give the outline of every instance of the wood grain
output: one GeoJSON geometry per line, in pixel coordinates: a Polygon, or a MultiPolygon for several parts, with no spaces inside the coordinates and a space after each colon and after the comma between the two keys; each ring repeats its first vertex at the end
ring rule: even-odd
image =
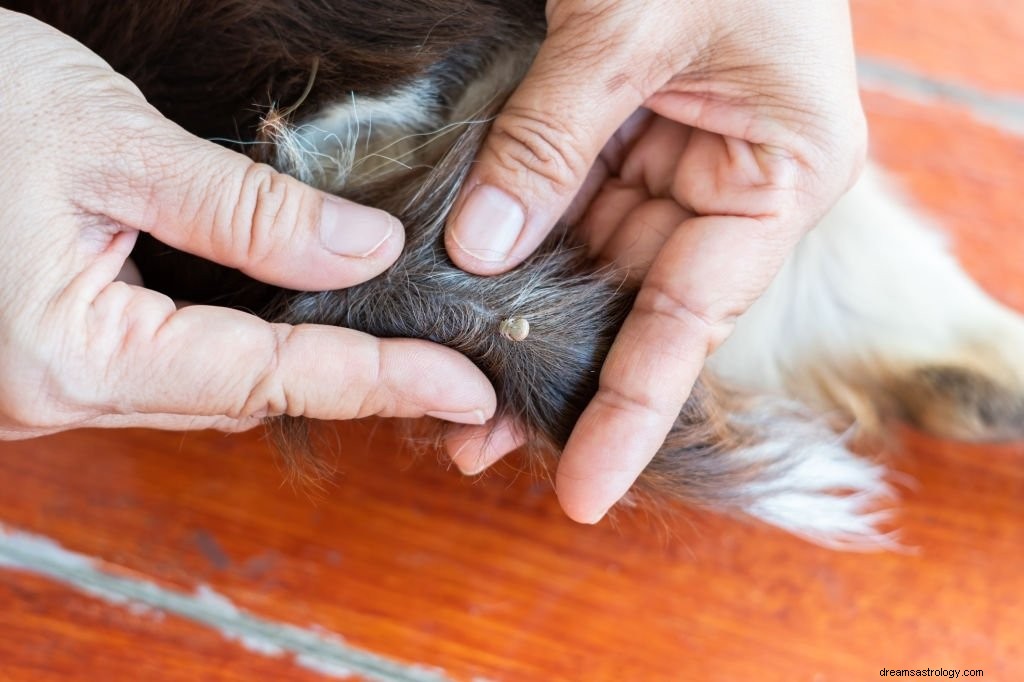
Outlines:
{"type": "Polygon", "coordinates": [[[248,682],[252,680],[290,680],[296,682],[311,682],[323,679],[320,675],[300,668],[288,660],[255,655],[238,644],[226,642],[217,634],[186,620],[153,613],[133,613],[35,576],[8,571],[0,571],[0,666],[0,682],[56,682],[66,680],[159,680],[163,682],[248,682]]]}
{"type": "MultiPolygon", "coordinates": [[[[1024,448],[970,448],[908,435],[897,466],[916,482],[905,494],[899,524],[911,554],[843,555],[812,547],[770,529],[705,518],[658,533],[642,519],[620,519],[616,527],[583,528],[563,519],[547,487],[492,475],[472,485],[429,461],[410,463],[387,429],[347,424],[337,434],[346,445],[345,474],[327,498],[315,503],[279,485],[280,477],[256,436],[86,432],[4,446],[0,466],[6,481],[18,481],[6,495],[4,523],[61,540],[65,546],[188,591],[207,584],[247,610],[300,626],[315,625],[344,636],[350,644],[397,659],[441,667],[454,679],[534,680],[703,679],[865,679],[880,667],[936,665],[983,668],[991,679],[1013,679],[1024,651],[1024,577],[1017,559],[1024,535],[1019,501],[1024,493],[1024,448]]],[[[54,613],[55,637],[77,626],[54,613]]],[[[6,636],[0,647],[15,645],[19,638],[6,636]]]]}
{"type": "Polygon", "coordinates": [[[1017,0],[901,0],[898,5],[888,0],[851,0],[856,45],[861,54],[909,68],[916,72],[954,83],[969,85],[997,92],[1019,94],[1022,86],[1020,60],[1014,58],[1024,37],[1024,15],[1017,0]]]}
{"type": "MultiPolygon", "coordinates": [[[[908,552],[837,555],[770,529],[717,518],[687,517],[668,523],[627,515],[595,527],[578,526],[563,518],[548,484],[518,473],[515,462],[472,482],[430,457],[416,461],[387,422],[338,425],[333,433],[342,447],[337,478],[315,499],[286,486],[260,434],[238,435],[86,431],[0,446],[0,524],[46,537],[109,568],[184,594],[206,586],[255,616],[341,636],[349,646],[412,665],[433,666],[455,681],[804,680],[818,682],[878,679],[879,668],[981,668],[989,680],[1024,679],[1024,510],[1024,446],[983,447],[949,444],[903,430],[890,449],[903,491],[896,523],[908,552]]],[[[0,572],[0,680],[290,680],[325,679],[289,659],[256,654],[199,623],[155,612],[136,612],[80,593],[61,581],[4,568],[0,572]]],[[[1024,164],[1024,139],[979,122],[967,109],[910,102],[891,92],[864,93],[873,133],[873,151],[917,204],[950,232],[968,268],[993,294],[1024,311],[1024,237],[1019,210],[1024,164]]],[[[1000,90],[1021,88],[1024,64],[1014,58],[1024,14],[1000,0],[971,3],[925,0],[901,4],[854,0],[860,47],[867,56],[892,59],[933,76],[1000,90]]]]}

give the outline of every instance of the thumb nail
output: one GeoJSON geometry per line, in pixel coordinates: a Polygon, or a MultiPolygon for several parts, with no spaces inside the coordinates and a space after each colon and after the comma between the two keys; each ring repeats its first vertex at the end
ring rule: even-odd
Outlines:
{"type": "Polygon", "coordinates": [[[455,220],[451,236],[459,248],[480,261],[500,262],[505,260],[519,237],[525,223],[525,211],[518,201],[500,189],[487,185],[480,185],[472,190],[455,220]]]}
{"type": "Polygon", "coordinates": [[[335,197],[326,196],[323,203],[320,226],[320,239],[325,249],[337,255],[352,257],[368,257],[387,241],[395,230],[397,220],[384,211],[345,201],[335,197]]]}

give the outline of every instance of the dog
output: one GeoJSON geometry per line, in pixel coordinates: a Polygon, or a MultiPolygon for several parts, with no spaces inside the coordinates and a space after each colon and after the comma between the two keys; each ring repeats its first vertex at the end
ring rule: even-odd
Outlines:
{"type": "MultiPolygon", "coordinates": [[[[595,390],[603,359],[633,301],[637,286],[613,267],[593,262],[565,224],[523,265],[504,275],[477,278],[449,262],[442,243],[445,220],[492,118],[524,74],[545,33],[544,3],[537,0],[389,0],[377,3],[312,0],[141,0],[123,3],[22,0],[5,5],[35,16],[78,39],[135,82],[159,111],[197,135],[221,142],[319,188],[396,214],[407,227],[407,249],[386,274],[350,289],[321,293],[281,291],[143,239],[134,256],[149,285],[181,299],[243,307],[275,321],[341,325],[384,337],[415,337],[444,344],[468,356],[494,382],[501,415],[513,418],[528,436],[530,452],[540,461],[559,451],[595,390]]],[[[892,492],[883,466],[850,450],[852,436],[879,436],[894,419],[943,437],[974,441],[1009,440],[1024,437],[1024,318],[993,300],[962,271],[941,235],[901,202],[876,170],[871,169],[798,246],[765,294],[739,319],[733,334],[712,356],[665,443],[630,494],[635,498],[676,501],[721,513],[754,517],[817,543],[838,548],[870,548],[888,543],[882,508],[892,492]]],[[[305,421],[281,417],[270,425],[294,467],[311,466],[305,421]]]]}

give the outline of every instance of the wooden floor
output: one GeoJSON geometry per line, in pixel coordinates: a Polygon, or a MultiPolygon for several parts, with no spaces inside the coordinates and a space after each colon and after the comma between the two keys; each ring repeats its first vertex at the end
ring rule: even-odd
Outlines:
{"type": "MultiPolygon", "coordinates": [[[[337,427],[345,450],[338,479],[316,500],[287,488],[259,435],[82,432],[0,446],[0,680],[433,680],[556,681],[765,680],[850,681],[879,679],[880,668],[979,669],[990,680],[1024,680],[1024,446],[966,447],[903,432],[894,464],[907,482],[897,521],[910,552],[886,554],[836,554],[771,530],[713,518],[686,519],[667,529],[637,517],[585,528],[563,518],[548,485],[514,473],[514,467],[470,482],[430,458],[414,462],[385,422],[337,427]]],[[[952,235],[969,270],[998,297],[1024,312],[1024,57],[1024,12],[1015,0],[855,0],[866,104],[873,130],[873,154],[952,235]]]]}

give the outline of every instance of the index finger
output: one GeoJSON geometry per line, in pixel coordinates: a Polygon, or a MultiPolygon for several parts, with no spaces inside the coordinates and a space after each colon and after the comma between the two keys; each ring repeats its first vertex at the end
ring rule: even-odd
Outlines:
{"type": "Polygon", "coordinates": [[[633,307],[611,349],[602,369],[598,392],[579,419],[561,457],[555,485],[561,505],[570,517],[582,523],[596,523],[629,489],[664,442],[702,368],[707,355],[730,334],[735,319],[764,291],[780,267],[797,236],[776,228],[775,222],[735,216],[707,216],[687,220],[670,236],[649,270],[633,307]]]}
{"type": "Polygon", "coordinates": [[[320,419],[346,419],[370,416],[418,417],[426,415],[463,423],[482,424],[495,410],[493,387],[474,365],[456,352],[433,343],[411,339],[378,339],[358,331],[328,326],[271,324],[241,311],[202,306],[175,309],[171,302],[157,293],[116,282],[106,287],[89,307],[85,327],[91,330],[91,340],[75,364],[93,369],[93,381],[82,382],[94,386],[93,408],[103,413],[138,417],[141,424],[150,415],[174,415],[245,420],[285,414],[320,419]]]}

